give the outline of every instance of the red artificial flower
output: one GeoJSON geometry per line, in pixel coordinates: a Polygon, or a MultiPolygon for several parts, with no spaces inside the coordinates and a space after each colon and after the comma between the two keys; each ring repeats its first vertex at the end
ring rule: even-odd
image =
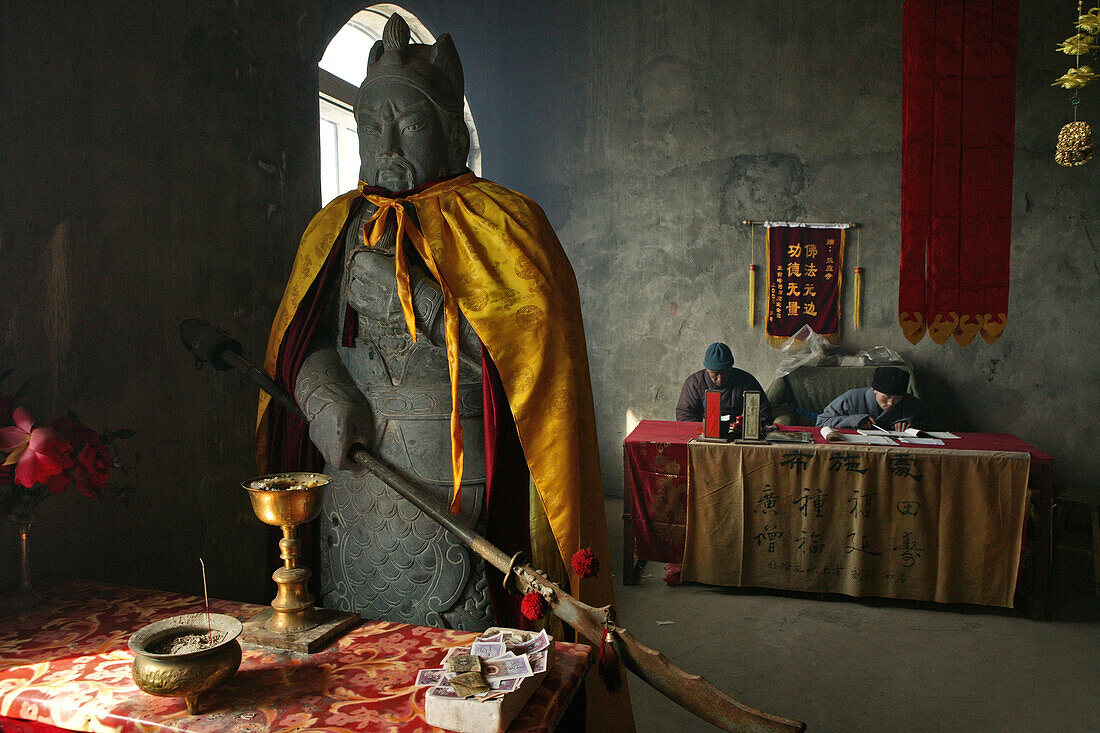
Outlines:
{"type": "Polygon", "coordinates": [[[109,448],[96,440],[85,444],[76,456],[76,463],[77,489],[79,493],[94,498],[99,496],[98,491],[106,486],[109,479],[113,461],[113,457],[109,448]]]}
{"type": "Polygon", "coordinates": [[[57,430],[74,449],[78,449],[81,447],[94,442],[98,442],[99,436],[95,431],[85,426],[81,423],[68,416],[57,418],[52,424],[53,429],[57,430]]]}
{"type": "Polygon", "coordinates": [[[73,465],[69,443],[56,431],[50,428],[34,428],[33,418],[25,408],[17,407],[13,412],[14,425],[0,429],[0,451],[8,453],[5,465],[15,464],[14,482],[29,489],[38,483],[46,484],[52,478],[73,465]]]}
{"type": "Polygon", "coordinates": [[[669,586],[676,586],[680,585],[682,581],[681,576],[681,565],[677,564],[667,564],[666,566],[664,580],[669,586]]]}
{"type": "Polygon", "coordinates": [[[594,577],[598,574],[600,565],[599,560],[595,552],[589,548],[583,548],[575,552],[571,560],[571,565],[573,572],[582,578],[587,578],[594,577]]]}
{"type": "Polygon", "coordinates": [[[530,620],[535,621],[541,619],[546,613],[549,607],[548,603],[539,593],[533,592],[529,592],[524,597],[521,604],[521,611],[524,617],[530,620]]]}
{"type": "Polygon", "coordinates": [[[62,472],[46,480],[45,484],[48,491],[56,494],[63,493],[68,486],[73,482],[73,477],[71,471],[62,471],[62,472]]]}

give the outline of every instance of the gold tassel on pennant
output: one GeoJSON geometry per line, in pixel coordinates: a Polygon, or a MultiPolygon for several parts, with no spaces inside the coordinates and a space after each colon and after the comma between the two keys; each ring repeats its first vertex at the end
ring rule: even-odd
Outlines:
{"type": "Polygon", "coordinates": [[[756,288],[756,274],[758,267],[754,264],[750,264],[749,269],[749,323],[750,327],[754,327],[755,323],[755,310],[756,288]]]}
{"type": "Polygon", "coordinates": [[[854,322],[854,326],[857,330],[861,328],[861,300],[862,280],[863,268],[859,266],[855,267],[854,289],[855,287],[853,312],[854,322]]]}
{"type": "MultiPolygon", "coordinates": [[[[749,270],[749,316],[748,320],[750,328],[755,326],[756,275],[757,266],[750,263],[749,270]]],[[[755,258],[755,226],[750,223],[750,254],[751,260],[754,264],[755,258]]]]}
{"type": "Polygon", "coordinates": [[[863,269],[861,265],[861,241],[859,228],[856,230],[857,240],[857,264],[855,268],[854,285],[854,305],[853,309],[854,329],[861,329],[861,303],[862,283],[863,269]]]}

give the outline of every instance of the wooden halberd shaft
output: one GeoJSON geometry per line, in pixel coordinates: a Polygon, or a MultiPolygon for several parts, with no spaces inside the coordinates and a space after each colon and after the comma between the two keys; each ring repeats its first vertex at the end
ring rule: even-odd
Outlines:
{"type": "MultiPolygon", "coordinates": [[[[625,629],[615,625],[611,607],[592,607],[578,600],[548,580],[545,575],[518,557],[510,557],[479,534],[455,521],[447,510],[423,495],[415,485],[357,444],[350,453],[354,460],[453,534],[474,552],[503,573],[519,592],[537,592],[545,598],[556,615],[598,647],[607,631],[611,632],[615,651],[629,669],[648,684],[698,717],[724,730],[736,733],[782,733],[806,730],[803,723],[760,711],[745,705],[724,694],[701,676],[689,674],[671,663],[663,654],[642,644],[625,629]]],[[[219,370],[235,368],[304,421],[305,416],[291,396],[268,376],[243,358],[240,343],[223,331],[203,321],[190,319],[181,323],[181,338],[200,361],[208,361],[219,370]]]]}

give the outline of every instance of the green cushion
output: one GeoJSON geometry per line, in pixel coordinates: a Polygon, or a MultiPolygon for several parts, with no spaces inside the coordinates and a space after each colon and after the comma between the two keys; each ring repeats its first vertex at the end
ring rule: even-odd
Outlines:
{"type": "MultiPolygon", "coordinates": [[[[815,417],[834,399],[850,389],[869,386],[877,365],[864,366],[804,366],[773,382],[767,391],[776,419],[780,424],[813,425],[815,417]]],[[[910,365],[893,365],[910,372],[909,394],[919,397],[910,365]]]]}

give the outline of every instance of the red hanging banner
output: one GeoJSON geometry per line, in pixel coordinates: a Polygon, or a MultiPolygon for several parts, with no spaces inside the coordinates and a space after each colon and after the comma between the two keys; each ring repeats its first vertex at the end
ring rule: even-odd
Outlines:
{"type": "Polygon", "coordinates": [[[899,282],[899,322],[906,337],[915,344],[927,333],[941,345],[951,336],[964,347],[979,333],[990,344],[1002,334],[1007,318],[1014,140],[1014,116],[1018,13],[1018,0],[906,0],[903,10],[902,171],[901,208],[901,262],[899,282]]]}
{"type": "Polygon", "coordinates": [[[835,340],[838,336],[840,318],[839,306],[845,235],[845,227],[827,228],[815,225],[781,224],[766,223],[768,296],[768,311],[766,323],[766,338],[772,346],[778,347],[805,325],[809,325],[815,332],[835,340]]]}

